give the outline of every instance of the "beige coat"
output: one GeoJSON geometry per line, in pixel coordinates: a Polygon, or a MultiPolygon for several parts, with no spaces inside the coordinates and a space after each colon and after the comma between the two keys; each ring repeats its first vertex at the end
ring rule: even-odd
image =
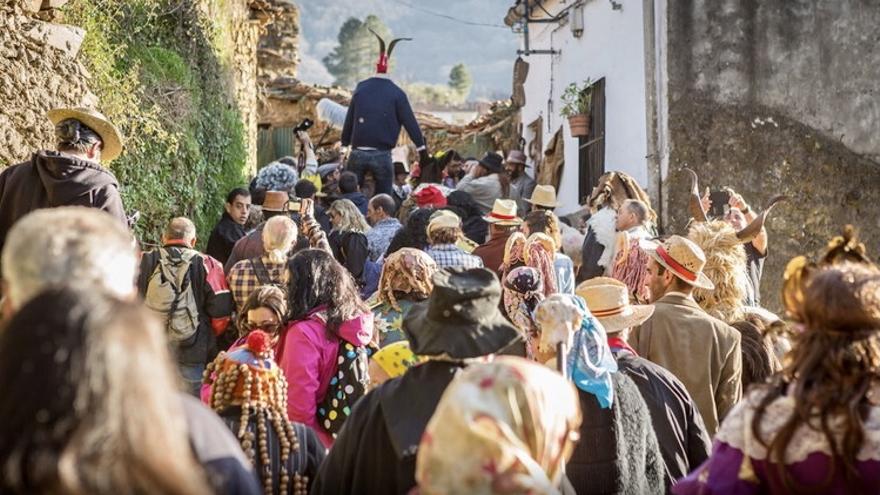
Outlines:
{"type": "Polygon", "coordinates": [[[655,313],[633,335],[630,340],[639,355],[666,368],[682,381],[698,406],[709,434],[713,436],[727,413],[742,397],[741,375],[742,371],[741,338],[737,330],[704,312],[692,299],[679,294],[668,294],[655,303],[655,313]]]}

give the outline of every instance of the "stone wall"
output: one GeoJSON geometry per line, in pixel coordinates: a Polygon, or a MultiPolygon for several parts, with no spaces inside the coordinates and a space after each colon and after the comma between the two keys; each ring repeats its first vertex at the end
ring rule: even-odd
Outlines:
{"type": "Polygon", "coordinates": [[[54,18],[49,10],[40,12],[40,1],[0,1],[0,167],[26,160],[33,151],[53,145],[53,129],[45,115],[48,110],[60,106],[90,106],[97,100],[87,86],[88,73],[76,58],[82,36],[70,27],[44,22],[37,17],[54,18]],[[66,33],[69,39],[57,38],[66,33]]]}
{"type": "Polygon", "coordinates": [[[880,50],[875,49],[880,37],[880,10],[867,1],[749,0],[677,0],[668,4],[668,63],[670,168],[664,184],[666,231],[682,231],[686,222],[687,177],[681,170],[687,166],[697,171],[706,185],[716,189],[728,186],[742,193],[751,206],[758,208],[779,192],[791,196],[789,202],[778,207],[769,223],[770,251],[761,288],[768,308],[778,310],[782,270],[789,259],[798,254],[819,252],[845,222],[859,227],[873,257],[880,254],[880,138],[877,131],[880,120],[880,50]]]}

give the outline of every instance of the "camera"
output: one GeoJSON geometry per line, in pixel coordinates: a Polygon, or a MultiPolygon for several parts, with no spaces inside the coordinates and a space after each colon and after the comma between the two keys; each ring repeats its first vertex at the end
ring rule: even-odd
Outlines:
{"type": "Polygon", "coordinates": [[[306,131],[312,127],[314,123],[311,119],[303,119],[305,120],[301,121],[298,125],[293,128],[293,132],[296,133],[302,131],[306,131]]]}

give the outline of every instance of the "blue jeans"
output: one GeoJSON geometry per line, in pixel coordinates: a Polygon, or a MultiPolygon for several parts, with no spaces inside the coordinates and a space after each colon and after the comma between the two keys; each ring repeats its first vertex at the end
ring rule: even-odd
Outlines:
{"type": "Polygon", "coordinates": [[[357,175],[359,185],[363,187],[365,175],[368,171],[372,173],[375,181],[375,194],[392,194],[393,178],[393,166],[392,162],[391,151],[371,150],[363,150],[353,149],[349,156],[347,164],[347,169],[357,175]]]}
{"type": "Polygon", "coordinates": [[[197,365],[190,365],[178,364],[178,368],[180,376],[184,385],[184,391],[189,394],[199,399],[203,374],[205,370],[206,366],[201,364],[197,365]]]}

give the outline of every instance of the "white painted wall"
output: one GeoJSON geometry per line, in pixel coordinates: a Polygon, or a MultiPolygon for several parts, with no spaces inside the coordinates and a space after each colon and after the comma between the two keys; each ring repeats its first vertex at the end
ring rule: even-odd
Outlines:
{"type": "MultiPolygon", "coordinates": [[[[526,105],[522,110],[525,138],[528,143],[533,137],[526,126],[539,116],[544,118],[544,147],[561,124],[564,128],[565,144],[565,163],[560,184],[558,214],[566,214],[578,209],[578,141],[570,135],[567,122],[559,113],[561,92],[570,82],[605,78],[606,105],[605,166],[607,171],[618,170],[631,174],[644,188],[648,182],[644,34],[643,1],[623,1],[623,10],[613,10],[611,3],[605,0],[587,0],[584,9],[584,32],[580,38],[573,37],[569,24],[530,24],[530,49],[561,49],[558,55],[532,55],[523,58],[531,65],[525,85],[526,105]]],[[[554,14],[573,4],[573,0],[545,0],[544,7],[554,14]]]]}

